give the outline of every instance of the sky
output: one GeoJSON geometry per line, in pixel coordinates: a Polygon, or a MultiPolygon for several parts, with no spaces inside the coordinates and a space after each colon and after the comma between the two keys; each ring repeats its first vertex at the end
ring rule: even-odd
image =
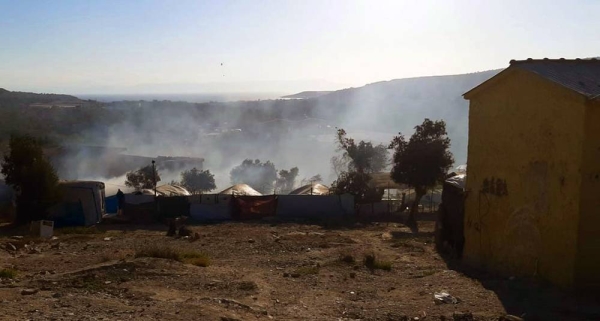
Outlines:
{"type": "Polygon", "coordinates": [[[235,92],[292,92],[306,90],[329,90],[360,86],[377,81],[431,75],[458,74],[506,67],[510,59],[600,57],[600,1],[502,0],[457,1],[447,0],[392,1],[314,0],[233,1],[227,0],[201,1],[172,0],[82,1],[0,0],[0,88],[18,91],[53,92],[76,94],[100,94],[162,92],[168,93],[235,92]]]}

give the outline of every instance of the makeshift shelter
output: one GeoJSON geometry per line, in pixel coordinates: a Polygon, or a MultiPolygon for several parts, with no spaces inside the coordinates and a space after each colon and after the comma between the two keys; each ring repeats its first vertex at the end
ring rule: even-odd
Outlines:
{"type": "Polygon", "coordinates": [[[96,181],[69,181],[67,182],[60,182],[58,186],[61,194],[61,201],[50,210],[47,219],[54,221],[55,227],[70,226],[88,226],[93,225],[101,221],[105,211],[105,187],[104,183],[96,181]]]}
{"type": "Polygon", "coordinates": [[[222,194],[238,196],[262,196],[262,194],[246,184],[236,184],[218,193],[218,194],[222,194]]]}
{"type": "Polygon", "coordinates": [[[305,185],[296,189],[289,193],[289,195],[328,195],[329,193],[329,188],[326,186],[318,183],[316,184],[311,184],[305,185]]]}
{"type": "Polygon", "coordinates": [[[446,244],[455,251],[456,255],[460,258],[462,255],[465,240],[464,233],[464,212],[465,192],[466,174],[461,174],[449,178],[444,182],[442,194],[442,202],[439,207],[438,216],[435,228],[435,238],[437,250],[442,250],[446,244]]]}

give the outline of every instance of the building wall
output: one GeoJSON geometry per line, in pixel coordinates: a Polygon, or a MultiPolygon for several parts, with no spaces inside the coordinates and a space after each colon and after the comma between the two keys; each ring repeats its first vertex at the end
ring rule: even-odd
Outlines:
{"type": "Polygon", "coordinates": [[[488,87],[470,95],[467,194],[465,209],[465,245],[464,258],[467,262],[510,275],[527,276],[538,276],[564,287],[572,287],[577,242],[579,195],[581,184],[581,166],[585,110],[583,98],[534,74],[513,67],[488,87]],[[484,192],[486,180],[489,192],[484,192]]]}
{"type": "Polygon", "coordinates": [[[598,256],[600,253],[600,125],[600,100],[593,102],[588,102],[585,119],[585,133],[586,135],[584,143],[582,173],[578,248],[576,262],[575,284],[577,288],[586,289],[600,289],[600,259],[598,256]]]}

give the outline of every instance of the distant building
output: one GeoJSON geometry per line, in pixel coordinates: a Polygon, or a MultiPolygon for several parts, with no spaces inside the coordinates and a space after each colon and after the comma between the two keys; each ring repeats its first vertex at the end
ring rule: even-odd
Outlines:
{"type": "Polygon", "coordinates": [[[465,240],[464,259],[468,262],[510,275],[539,277],[565,288],[600,288],[600,149],[600,60],[535,60],[529,59],[524,61],[511,61],[510,67],[463,95],[470,101],[467,191],[465,215],[465,240]]]}

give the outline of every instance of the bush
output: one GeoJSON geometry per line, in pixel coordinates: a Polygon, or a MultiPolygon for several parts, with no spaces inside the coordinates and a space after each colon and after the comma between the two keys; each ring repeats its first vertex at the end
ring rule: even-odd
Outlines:
{"type": "Polygon", "coordinates": [[[366,254],[363,261],[364,265],[370,270],[373,271],[378,269],[387,271],[391,271],[392,266],[392,262],[386,261],[378,260],[375,254],[366,254]]]}
{"type": "Polygon", "coordinates": [[[13,269],[9,268],[5,269],[0,270],[0,278],[7,278],[12,279],[16,277],[17,275],[17,271],[13,269]]]}

